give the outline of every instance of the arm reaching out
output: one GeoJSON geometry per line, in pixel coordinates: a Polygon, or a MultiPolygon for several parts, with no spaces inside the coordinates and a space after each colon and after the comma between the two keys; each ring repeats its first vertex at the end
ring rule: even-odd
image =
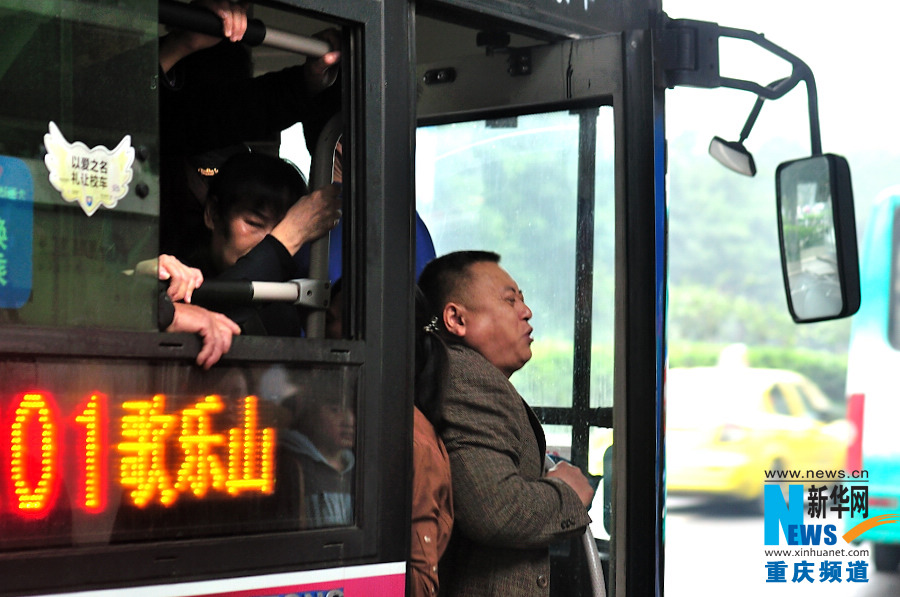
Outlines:
{"type": "Polygon", "coordinates": [[[196,359],[197,364],[205,369],[209,369],[230,349],[233,336],[241,334],[239,326],[223,314],[210,311],[201,307],[184,303],[175,303],[175,312],[173,321],[165,330],[169,332],[181,332],[196,333],[201,336],[203,345],[196,359]]]}
{"type": "Polygon", "coordinates": [[[307,60],[303,67],[304,78],[306,89],[310,96],[317,95],[335,83],[338,73],[341,56],[339,49],[342,45],[338,29],[328,29],[318,33],[314,36],[328,43],[332,49],[321,57],[307,60]]]}
{"type": "Polygon", "coordinates": [[[182,301],[190,303],[193,290],[199,287],[203,282],[203,274],[199,269],[187,266],[171,255],[159,255],[158,275],[160,280],[170,280],[167,293],[173,302],[182,301]]]}
{"type": "MultiPolygon", "coordinates": [[[[161,39],[159,51],[159,62],[163,72],[168,73],[180,60],[197,51],[211,47],[221,41],[222,37],[213,36],[182,30],[175,30],[161,39]]],[[[246,31],[247,25],[247,2],[234,3],[227,0],[195,0],[193,4],[204,7],[214,13],[222,20],[223,26],[222,36],[233,42],[241,41],[246,31]]]]}
{"type": "Polygon", "coordinates": [[[172,256],[163,254],[156,258],[139,262],[134,269],[137,274],[154,276],[163,281],[169,280],[168,288],[166,293],[172,302],[183,301],[190,304],[193,290],[199,287],[203,282],[203,274],[199,269],[187,266],[172,256]]]}
{"type": "Polygon", "coordinates": [[[340,186],[329,184],[303,197],[290,207],[284,218],[273,229],[271,233],[293,256],[303,244],[318,239],[336,227],[341,215],[339,192],[340,186]]]}

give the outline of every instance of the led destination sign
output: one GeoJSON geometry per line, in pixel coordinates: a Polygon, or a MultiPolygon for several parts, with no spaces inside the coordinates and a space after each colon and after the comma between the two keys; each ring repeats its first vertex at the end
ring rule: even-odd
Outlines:
{"type": "Polygon", "coordinates": [[[107,395],[96,391],[84,396],[73,412],[61,413],[53,394],[42,390],[20,393],[0,414],[0,442],[5,443],[5,471],[0,470],[0,483],[8,487],[0,512],[28,519],[42,519],[61,505],[61,487],[67,488],[66,507],[76,507],[87,514],[100,514],[107,510],[111,493],[117,494],[115,509],[123,505],[140,509],[156,506],[170,508],[186,498],[193,501],[252,495],[269,495],[274,491],[276,430],[261,424],[258,398],[249,395],[237,401],[237,413],[226,413],[226,403],[220,395],[207,395],[178,410],[170,409],[165,394],[121,401],[112,413],[107,395]]]}

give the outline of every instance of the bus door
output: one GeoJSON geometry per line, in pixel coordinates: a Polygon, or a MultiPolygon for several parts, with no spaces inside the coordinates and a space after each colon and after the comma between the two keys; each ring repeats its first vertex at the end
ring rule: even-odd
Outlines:
{"type": "MultiPolygon", "coordinates": [[[[417,67],[416,208],[430,230],[438,254],[467,249],[491,250],[501,254],[501,264],[518,281],[534,314],[533,358],[510,379],[544,423],[549,450],[602,478],[591,513],[594,533],[605,559],[610,595],[650,595],[662,591],[660,394],[663,360],[664,230],[661,101],[652,88],[649,39],[641,32],[599,34],[588,27],[618,26],[592,12],[581,13],[583,24],[571,23],[566,30],[595,35],[579,41],[559,34],[549,18],[527,22],[525,18],[479,22],[450,2],[420,3],[415,22],[417,67]]],[[[575,543],[554,547],[550,591],[555,595],[591,595],[584,573],[584,555],[575,543]]]]}
{"type": "MultiPolygon", "coordinates": [[[[336,29],[342,52],[340,75],[326,112],[343,114],[343,332],[327,339],[245,329],[222,360],[206,371],[194,362],[202,344],[198,334],[163,332],[156,264],[169,201],[182,207],[199,198],[168,194],[166,185],[183,174],[199,184],[216,170],[223,146],[287,157],[309,176],[309,165],[290,148],[305,148],[311,135],[246,126],[272,116],[260,102],[276,99],[274,90],[234,107],[235,92],[254,76],[285,72],[296,77],[306,57],[277,45],[226,45],[225,62],[196,63],[184,88],[160,71],[161,37],[188,24],[161,18],[190,4],[170,0],[74,1],[0,3],[3,53],[0,59],[0,531],[0,594],[15,595],[95,590],[154,595],[302,593],[306,588],[331,595],[376,589],[385,595],[403,595],[409,530],[412,352],[407,338],[412,318],[411,273],[399,265],[409,260],[411,205],[390,206],[385,197],[408,197],[411,174],[402,164],[386,175],[383,145],[409,147],[411,138],[408,63],[408,9],[392,5],[390,21],[369,2],[271,2],[249,5],[250,16],[268,26],[270,42],[336,29]],[[352,428],[341,430],[341,466],[325,485],[315,487],[301,457],[318,445],[302,428],[324,412],[339,411],[352,428]],[[186,126],[168,127],[160,109],[164,92],[186,92],[191,84],[218,91],[180,120],[186,126]],[[209,135],[242,131],[221,144],[199,150],[186,130],[205,125],[209,135]],[[173,171],[163,159],[174,154],[184,158],[173,171]],[[230,72],[236,62],[256,70],[230,72]],[[237,77],[221,87],[225,69],[237,77]],[[396,95],[385,111],[386,88],[396,95]]],[[[174,240],[195,240],[204,233],[202,228],[176,234],[174,240]]],[[[202,202],[186,212],[202,219],[202,202]]]]}

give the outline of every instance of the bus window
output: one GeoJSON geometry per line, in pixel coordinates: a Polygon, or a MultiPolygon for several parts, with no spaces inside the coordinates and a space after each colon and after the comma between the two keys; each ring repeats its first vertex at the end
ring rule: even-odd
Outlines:
{"type": "MultiPolygon", "coordinates": [[[[430,228],[438,256],[455,250],[480,249],[499,252],[502,266],[516,278],[534,315],[530,323],[535,327],[532,360],[510,379],[542,421],[549,455],[569,459],[596,477],[597,489],[591,510],[592,530],[604,553],[608,553],[611,524],[612,438],[615,302],[615,212],[613,174],[613,108],[604,106],[571,112],[550,112],[422,127],[417,130],[416,183],[417,209],[430,228]]],[[[571,559],[557,574],[578,576],[578,559],[571,559]]],[[[571,553],[566,545],[559,553],[571,553]]]]}
{"type": "MultiPolygon", "coordinates": [[[[512,378],[515,385],[532,406],[572,406],[576,284],[579,116],[565,112],[533,115],[419,128],[417,135],[417,208],[431,232],[438,255],[465,249],[494,250],[501,255],[503,266],[516,277],[534,314],[535,339],[532,361],[512,378]]],[[[604,109],[596,122],[599,153],[595,172],[597,191],[594,205],[596,228],[593,317],[594,351],[592,403],[608,406],[612,404],[613,269],[612,134],[612,109],[604,109]]]]}
{"type": "MultiPolygon", "coordinates": [[[[307,167],[302,175],[309,180],[309,157],[298,154],[296,136],[287,138],[282,152],[279,131],[302,119],[312,148],[329,114],[340,111],[340,86],[299,102],[294,114],[284,107],[288,76],[302,82],[303,55],[276,49],[236,51],[241,45],[226,42],[183,58],[173,69],[160,75],[161,37],[168,31],[158,25],[155,7],[133,0],[101,14],[59,16],[50,5],[7,9],[1,18],[16,24],[17,35],[0,76],[0,113],[4,114],[0,157],[7,175],[0,216],[8,233],[1,247],[5,266],[0,277],[0,322],[16,325],[155,331],[158,289],[155,257],[169,253],[189,265],[203,269],[207,281],[221,274],[209,258],[208,222],[204,222],[207,185],[220,164],[240,149],[277,156],[283,154],[307,167]],[[247,78],[292,66],[291,74],[237,93],[247,78]],[[255,71],[217,68],[231,61],[253,64],[255,71]]],[[[295,257],[295,266],[278,273],[276,283],[309,276],[309,247],[304,245],[295,257]]],[[[334,25],[293,15],[282,22],[307,36],[334,25]]],[[[267,335],[301,335],[299,324],[265,328],[267,335]]],[[[213,299],[215,310],[225,309],[213,299]]]]}
{"type": "MultiPolygon", "coordinates": [[[[279,47],[256,47],[225,41],[184,57],[166,73],[166,84],[161,86],[161,153],[163,192],[160,219],[160,249],[201,270],[207,283],[194,302],[224,313],[241,325],[243,335],[322,337],[320,325],[312,334],[308,317],[323,320],[327,302],[326,271],[318,268],[328,260],[328,236],[340,223],[338,191],[330,187],[334,173],[335,147],[341,132],[327,123],[342,110],[342,85],[338,83],[341,64],[315,74],[306,64],[317,64],[320,54],[343,43],[339,26],[305,16],[254,5],[247,9],[253,26],[257,17],[289,29],[279,47]],[[285,283],[309,278],[322,279],[322,288],[313,288],[313,299],[296,304],[273,304],[269,294],[259,298],[256,287],[252,290],[253,306],[235,304],[219,283],[241,281],[285,283]],[[311,157],[319,145],[329,145],[327,168],[313,173],[317,161],[311,157]],[[310,57],[279,48],[312,45],[310,57]],[[323,193],[327,198],[295,203],[302,195],[323,193]],[[254,162],[246,162],[247,154],[263,156],[254,162]],[[263,157],[273,163],[268,169],[263,167],[263,157]],[[246,224],[253,230],[239,237],[246,224]],[[319,32],[326,41],[309,37],[319,32]],[[292,221],[288,230],[280,225],[292,221]],[[318,223],[307,230],[307,222],[318,223]]],[[[176,28],[183,26],[179,16],[193,7],[166,0],[162,6],[176,28]]],[[[160,43],[161,66],[170,53],[171,34],[166,34],[160,43]]],[[[285,291],[298,301],[310,295],[289,283],[285,291]]],[[[340,253],[336,252],[333,278],[340,276],[340,253]]],[[[252,40],[255,31],[248,29],[244,40],[252,40]]]]}
{"type": "MultiPolygon", "coordinates": [[[[165,170],[162,159],[159,44],[166,29],[159,21],[156,2],[124,1],[99,11],[74,3],[24,4],[0,10],[0,19],[12,33],[0,70],[0,320],[5,325],[0,398],[0,573],[5,579],[2,594],[109,587],[288,570],[329,559],[333,564],[374,552],[377,532],[403,514],[375,516],[376,501],[360,499],[383,471],[372,463],[380,450],[357,451],[362,438],[374,435],[359,398],[377,374],[363,375],[364,365],[381,359],[381,350],[365,351],[359,327],[325,343],[299,339],[236,337],[226,358],[206,372],[193,363],[200,341],[189,334],[156,334],[159,287],[157,274],[136,267],[160,255],[165,170]],[[106,562],[101,573],[88,563],[99,556],[106,562]]],[[[329,113],[306,121],[300,140],[277,127],[239,139],[256,154],[285,155],[309,178],[314,137],[330,138],[329,113]]],[[[308,36],[333,26],[349,41],[355,24],[376,17],[358,7],[347,8],[355,17],[335,26],[333,17],[253,4],[252,16],[277,25],[284,34],[308,36]]],[[[262,46],[251,51],[256,76],[304,64],[304,55],[262,46]]],[[[352,144],[353,116],[343,137],[344,215],[352,212],[349,155],[365,155],[352,144]]],[[[361,84],[347,70],[326,107],[338,113],[361,84]]],[[[357,322],[362,293],[351,275],[342,288],[349,299],[344,310],[357,322]]],[[[361,44],[342,54],[342,66],[353,64],[363,52],[361,44]]],[[[261,107],[250,104],[248,117],[269,117],[261,107]]],[[[363,240],[364,222],[357,222],[352,239],[363,240]]],[[[344,252],[338,265],[357,263],[344,252]]],[[[380,401],[380,391],[368,390],[369,400],[380,401]]]]}
{"type": "Polygon", "coordinates": [[[4,228],[2,290],[0,294],[0,319],[4,324],[149,330],[155,328],[155,281],[127,275],[139,261],[154,257],[157,251],[158,175],[150,158],[155,153],[157,118],[155,97],[150,87],[157,72],[155,43],[157,32],[155,8],[134,0],[118,3],[116,10],[63,12],[54,4],[23,4],[0,12],[5,31],[15,30],[17,34],[6,41],[4,66],[0,73],[1,151],[4,171],[18,171],[14,183],[4,185],[2,217],[4,228]]]}

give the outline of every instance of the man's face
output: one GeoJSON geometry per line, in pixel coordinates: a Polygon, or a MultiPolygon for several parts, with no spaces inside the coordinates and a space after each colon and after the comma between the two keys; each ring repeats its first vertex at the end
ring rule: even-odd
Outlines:
{"type": "Polygon", "coordinates": [[[463,342],[480,353],[508,377],[531,359],[532,326],[528,323],[533,313],[525,303],[523,294],[509,274],[494,262],[478,262],[469,267],[470,279],[466,287],[462,289],[463,342]]]}
{"type": "Polygon", "coordinates": [[[229,216],[224,223],[227,228],[227,232],[213,228],[213,250],[214,258],[223,269],[234,265],[238,259],[244,256],[262,240],[274,227],[277,223],[276,219],[269,214],[253,211],[238,211],[229,216]]]}

